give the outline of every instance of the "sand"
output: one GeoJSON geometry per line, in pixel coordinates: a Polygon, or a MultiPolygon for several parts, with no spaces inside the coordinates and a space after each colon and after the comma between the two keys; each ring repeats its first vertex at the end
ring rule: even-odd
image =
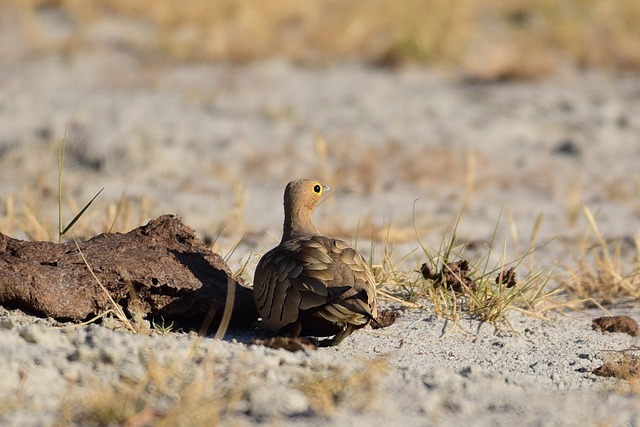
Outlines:
{"type": "MultiPolygon", "coordinates": [[[[229,250],[239,236],[247,234],[229,261],[234,268],[251,259],[246,276],[250,280],[256,257],[279,241],[282,219],[281,192],[291,178],[316,176],[331,185],[335,195],[320,207],[315,219],[323,233],[353,239],[359,223],[381,231],[390,226],[389,241],[400,256],[419,248],[418,238],[433,252],[464,211],[457,232],[462,241],[496,243],[495,252],[513,259],[526,251],[537,217],[543,215],[533,261],[536,269],[556,266],[558,274],[571,268],[578,244],[590,232],[581,205],[593,211],[604,239],[622,239],[623,260],[638,256],[632,241],[640,234],[640,78],[565,68],[546,80],[526,82],[476,82],[418,67],[388,70],[347,63],[308,68],[276,59],[244,65],[166,62],[118,44],[120,23],[97,23],[89,29],[90,42],[68,52],[34,47],[6,15],[0,36],[0,201],[13,194],[19,204],[35,191],[39,219],[57,223],[57,143],[66,133],[65,194],[81,204],[105,187],[86,218],[96,220],[125,193],[131,203],[152,200],[145,221],[162,213],[176,213],[203,238],[214,238],[223,224],[229,225],[219,242],[229,250]]],[[[162,335],[134,335],[99,325],[73,326],[4,309],[0,313],[0,390],[0,425],[51,425],[59,421],[92,424],[68,408],[90,406],[83,400],[125,384],[145,382],[152,358],[168,373],[175,364],[182,374],[210,382],[211,390],[234,390],[241,396],[232,401],[206,392],[203,404],[222,404],[221,421],[229,424],[344,425],[640,425],[638,393],[627,393],[626,382],[594,376],[593,371],[620,351],[638,346],[638,339],[624,334],[604,334],[591,329],[591,319],[603,311],[546,313],[546,320],[511,311],[507,324],[495,325],[462,316],[454,323],[427,310],[408,310],[386,330],[360,330],[338,347],[293,353],[246,344],[261,331],[233,331],[222,341],[177,331],[162,335]],[[308,386],[330,380],[345,388],[324,405],[308,386]]],[[[163,396],[147,403],[158,415],[187,403],[180,399],[180,380],[174,380],[163,396]]],[[[65,24],[54,15],[42,17],[51,36],[65,37],[65,24]]],[[[637,301],[609,309],[640,319],[637,301]]],[[[369,252],[368,236],[359,236],[359,248],[369,252]]],[[[424,255],[418,250],[407,260],[407,266],[424,255]]],[[[29,237],[15,230],[14,238],[29,237]]]]}

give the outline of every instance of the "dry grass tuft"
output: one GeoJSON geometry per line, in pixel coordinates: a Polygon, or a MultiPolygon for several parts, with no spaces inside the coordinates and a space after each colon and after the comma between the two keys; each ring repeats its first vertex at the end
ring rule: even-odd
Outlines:
{"type": "Polygon", "coordinates": [[[383,250],[381,263],[373,266],[376,282],[381,283],[380,296],[410,307],[428,307],[438,315],[456,320],[461,312],[465,312],[477,317],[484,321],[499,323],[508,321],[506,314],[513,309],[535,316],[541,316],[545,311],[559,307],[555,297],[561,287],[552,288],[548,286],[553,268],[547,268],[537,271],[533,268],[519,281],[516,271],[534,252],[535,231],[529,251],[511,261],[507,261],[506,250],[497,261],[492,261],[494,245],[493,241],[485,254],[479,253],[471,257],[467,256],[467,246],[458,243],[455,231],[456,225],[450,238],[444,238],[439,249],[431,252],[421,244],[423,258],[417,258],[415,253],[402,258],[398,262],[388,244],[383,250]],[[407,268],[406,263],[409,258],[418,261],[415,268],[407,268]]]}
{"type": "MultiPolygon", "coordinates": [[[[216,425],[237,420],[236,416],[248,409],[243,402],[250,397],[252,384],[265,384],[261,374],[251,373],[251,369],[237,369],[225,367],[211,355],[197,356],[191,351],[185,356],[176,355],[140,354],[143,371],[134,375],[123,374],[113,383],[105,385],[100,383],[96,377],[87,381],[88,385],[83,387],[80,396],[72,393],[62,402],[58,424],[63,425],[127,425],[131,426],[154,425],[165,426],[216,425]],[[251,381],[247,381],[248,374],[253,376],[251,381]]],[[[300,379],[295,379],[295,386],[307,397],[313,412],[319,415],[331,415],[340,407],[348,407],[357,411],[364,411],[375,405],[381,379],[388,369],[383,360],[369,360],[356,367],[338,367],[316,370],[305,370],[300,379]]]]}
{"type": "Polygon", "coordinates": [[[356,370],[349,372],[337,368],[327,373],[319,373],[309,374],[302,382],[301,391],[307,396],[313,410],[317,415],[332,415],[338,406],[348,405],[358,411],[363,411],[374,405],[381,377],[387,372],[387,364],[381,360],[367,360],[356,370]]]}
{"type": "MultiPolygon", "coordinates": [[[[54,224],[48,218],[47,212],[52,201],[51,195],[45,187],[38,185],[32,188],[26,188],[22,194],[6,196],[0,213],[0,232],[7,235],[18,236],[22,235],[27,239],[35,241],[58,241],[58,224],[54,224]]],[[[102,204],[103,208],[93,207],[85,212],[73,226],[73,233],[79,240],[84,240],[104,232],[126,232],[143,224],[150,219],[150,212],[153,202],[149,197],[132,198],[123,194],[119,201],[112,201],[102,204]]],[[[79,205],[73,197],[66,197],[66,204],[70,213],[75,214],[80,211],[79,205]]]]}
{"type": "Polygon", "coordinates": [[[601,235],[594,216],[588,208],[584,206],[583,211],[591,227],[591,233],[586,235],[578,245],[578,254],[575,261],[575,266],[568,267],[567,288],[572,294],[592,305],[601,305],[608,306],[621,301],[628,300],[636,302],[640,300],[640,235],[636,236],[634,243],[635,257],[624,257],[622,248],[623,242],[620,238],[610,243],[601,235]]]}
{"type": "Polygon", "coordinates": [[[83,396],[63,404],[69,408],[60,412],[69,418],[59,422],[87,425],[128,425],[132,426],[153,425],[163,426],[186,425],[216,425],[224,414],[240,399],[241,393],[217,376],[214,370],[215,363],[199,363],[179,357],[175,357],[162,361],[152,355],[141,357],[145,371],[140,377],[125,378],[108,387],[96,383],[93,391],[83,391],[83,396]]]}

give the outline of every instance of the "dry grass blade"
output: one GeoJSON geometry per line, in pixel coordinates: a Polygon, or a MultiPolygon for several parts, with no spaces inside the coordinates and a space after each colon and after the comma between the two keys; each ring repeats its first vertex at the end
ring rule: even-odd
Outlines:
{"type": "Polygon", "coordinates": [[[386,300],[400,304],[404,307],[409,308],[420,308],[424,307],[419,304],[403,299],[392,294],[385,290],[381,289],[377,289],[377,294],[380,299],[386,300]]]}
{"type": "Polygon", "coordinates": [[[120,305],[115,302],[109,292],[96,275],[90,265],[79,246],[79,245],[75,237],[73,239],[77,249],[83,261],[96,282],[104,293],[112,306],[112,309],[116,316],[122,323],[128,329],[135,334],[137,332],[127,317],[124,311],[120,305]]]}
{"type": "Polygon", "coordinates": [[[226,333],[228,328],[233,310],[233,308],[235,297],[236,282],[228,276],[227,281],[227,293],[224,311],[220,324],[218,328],[214,337],[216,339],[222,339],[226,333]]]}
{"type": "Polygon", "coordinates": [[[65,130],[65,136],[59,141],[58,146],[58,241],[60,244],[63,234],[62,215],[62,204],[63,198],[62,183],[62,179],[64,167],[64,154],[66,142],[66,127],[65,130]]]}
{"type": "Polygon", "coordinates": [[[124,209],[126,204],[126,193],[123,193],[118,204],[114,214],[113,215],[113,219],[114,220],[110,221],[110,225],[107,231],[107,233],[112,233],[114,227],[118,218],[119,218],[120,214],[124,209]]]}
{"type": "Polygon", "coordinates": [[[584,214],[589,224],[591,232],[597,241],[594,245],[587,234],[580,243],[574,266],[567,267],[570,276],[566,280],[569,291],[579,298],[594,306],[610,305],[625,299],[636,301],[640,300],[640,235],[634,242],[635,258],[623,256],[622,239],[615,239],[614,243],[607,241],[600,231],[595,216],[587,207],[583,207],[584,214]]]}
{"type": "Polygon", "coordinates": [[[114,313],[113,309],[108,309],[103,312],[83,322],[62,326],[65,327],[70,327],[85,326],[89,324],[93,323],[109,314],[114,313]]]}
{"type": "MultiPolygon", "coordinates": [[[[587,206],[583,206],[583,211],[586,217],[602,248],[607,248],[607,244],[605,239],[602,236],[597,225],[595,218],[590,210],[587,206]]],[[[611,264],[611,259],[608,250],[603,251],[603,256],[605,257],[605,261],[609,264],[611,264]]]]}

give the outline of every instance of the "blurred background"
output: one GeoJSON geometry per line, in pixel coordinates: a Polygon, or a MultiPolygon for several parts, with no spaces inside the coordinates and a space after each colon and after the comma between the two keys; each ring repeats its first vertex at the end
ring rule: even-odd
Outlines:
{"type": "Polygon", "coordinates": [[[266,3],[255,0],[192,0],[186,3],[176,0],[158,0],[151,2],[140,0],[8,0],[3,13],[5,21],[19,20],[26,33],[29,47],[70,52],[107,41],[118,46],[156,59],[192,61],[228,61],[240,63],[275,57],[285,58],[296,63],[314,65],[338,61],[354,61],[385,67],[415,63],[463,73],[472,78],[493,79],[527,79],[548,75],[564,65],[638,71],[640,67],[640,4],[633,0],[541,0],[533,2],[524,0],[489,0],[481,2],[470,0],[357,0],[346,2],[335,0],[300,2],[293,0],[278,0],[266,3]]]}
{"type": "Polygon", "coordinates": [[[526,248],[535,223],[544,217],[540,236],[547,239],[581,233],[581,204],[591,204],[611,236],[634,235],[640,216],[640,178],[637,167],[640,150],[640,1],[634,0],[401,0],[301,1],[203,0],[5,0],[0,6],[0,231],[21,238],[57,240],[60,170],[63,196],[62,215],[67,223],[102,187],[106,188],[74,228],[81,238],[105,231],[126,231],[162,213],[177,213],[208,242],[225,240],[231,248],[238,241],[259,253],[279,240],[282,221],[282,191],[287,181],[299,177],[318,177],[335,189],[316,217],[321,229],[333,235],[405,242],[415,249],[418,235],[436,245],[465,208],[459,231],[469,240],[489,240],[497,228],[526,248]],[[65,147],[63,168],[59,163],[59,148],[65,147]]]}

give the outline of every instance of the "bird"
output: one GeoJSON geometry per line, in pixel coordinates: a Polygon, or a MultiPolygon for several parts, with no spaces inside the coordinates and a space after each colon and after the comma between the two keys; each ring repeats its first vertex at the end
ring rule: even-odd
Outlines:
{"type": "Polygon", "coordinates": [[[255,270],[253,290],[256,307],[266,326],[274,332],[290,336],[333,337],[317,342],[322,346],[337,345],[356,330],[365,326],[377,317],[377,301],[375,280],[367,261],[349,244],[341,240],[324,236],[318,231],[311,218],[324,193],[330,191],[330,187],[312,179],[297,179],[288,183],[284,192],[284,222],[281,242],[262,256],[255,270]]]}

